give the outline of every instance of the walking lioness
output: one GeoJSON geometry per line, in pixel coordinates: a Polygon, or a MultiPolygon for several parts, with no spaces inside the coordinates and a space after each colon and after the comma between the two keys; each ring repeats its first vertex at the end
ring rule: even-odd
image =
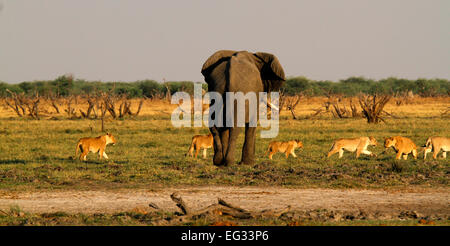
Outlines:
{"type": "Polygon", "coordinates": [[[441,157],[446,158],[446,152],[450,150],[450,138],[443,137],[439,137],[435,136],[436,137],[432,137],[428,138],[426,143],[424,147],[424,159],[426,159],[426,155],[433,150],[433,158],[436,159],[438,154],[442,149],[443,153],[441,157]]]}
{"type": "Polygon", "coordinates": [[[370,145],[376,146],[377,142],[375,138],[371,136],[370,137],[348,138],[342,138],[334,141],[333,145],[328,153],[327,157],[329,157],[334,154],[339,152],[339,158],[342,158],[345,149],[346,150],[350,152],[355,152],[356,150],[356,158],[357,158],[362,154],[373,156],[377,155],[367,150],[367,147],[370,145]]]}
{"type": "Polygon", "coordinates": [[[195,157],[196,159],[201,148],[203,149],[203,158],[206,158],[206,150],[213,147],[213,137],[211,133],[207,135],[196,135],[192,137],[192,139],[190,147],[188,151],[185,156],[189,155],[188,154],[192,157],[193,157],[193,152],[195,148],[195,157]]]}
{"type": "Polygon", "coordinates": [[[416,158],[417,160],[417,147],[411,139],[404,137],[399,136],[395,136],[393,137],[385,138],[384,147],[385,145],[386,150],[391,147],[397,152],[396,159],[400,159],[403,155],[403,160],[407,160],[408,154],[412,154],[415,160],[416,158]]]}
{"type": "Polygon", "coordinates": [[[296,148],[303,148],[303,144],[301,141],[297,140],[292,140],[286,142],[274,141],[270,142],[267,150],[265,154],[265,155],[269,154],[269,159],[273,160],[272,159],[272,156],[278,152],[285,153],[286,158],[288,158],[290,154],[295,158],[296,156],[295,152],[294,152],[296,148]]]}
{"type": "Polygon", "coordinates": [[[97,153],[98,152],[101,160],[104,156],[107,160],[109,158],[108,157],[105,152],[106,145],[111,144],[112,142],[113,146],[116,142],[116,141],[114,137],[111,133],[107,133],[106,135],[100,136],[93,138],[81,138],[78,142],[77,146],[76,147],[76,156],[78,155],[78,151],[80,148],[81,153],[79,157],[80,161],[86,161],[86,157],[89,152],[97,153]]]}

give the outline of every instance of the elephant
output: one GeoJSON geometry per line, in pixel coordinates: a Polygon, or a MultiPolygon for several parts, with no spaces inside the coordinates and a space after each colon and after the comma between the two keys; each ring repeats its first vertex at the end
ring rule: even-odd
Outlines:
{"type": "MultiPolygon", "coordinates": [[[[259,100],[259,92],[266,92],[277,91],[281,87],[285,80],[285,76],[284,71],[277,57],[269,53],[259,52],[253,53],[246,51],[220,50],[209,57],[202,66],[201,72],[208,86],[208,91],[216,92],[220,94],[224,103],[226,100],[225,92],[241,92],[245,94],[249,92],[254,92],[259,100]]],[[[234,124],[232,127],[218,126],[210,126],[209,129],[213,136],[214,142],[214,151],[213,164],[217,166],[227,166],[234,163],[236,141],[241,130],[245,129],[245,137],[240,164],[245,164],[252,165],[255,161],[255,152],[256,126],[249,125],[248,110],[248,104],[246,104],[246,111],[245,126],[238,127],[234,124]]],[[[213,117],[222,117],[224,123],[226,120],[225,109],[213,117]]],[[[225,108],[225,102],[223,107],[225,108]]]]}

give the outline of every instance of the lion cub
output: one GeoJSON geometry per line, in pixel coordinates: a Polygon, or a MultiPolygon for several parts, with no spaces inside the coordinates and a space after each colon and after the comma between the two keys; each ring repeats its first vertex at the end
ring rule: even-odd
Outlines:
{"type": "Polygon", "coordinates": [[[415,160],[416,158],[417,160],[417,147],[411,139],[404,137],[399,136],[395,136],[393,137],[385,138],[384,147],[385,145],[386,150],[391,147],[397,152],[396,159],[400,159],[402,156],[404,160],[407,160],[408,154],[412,154],[415,160]]]}
{"type": "Polygon", "coordinates": [[[428,138],[424,147],[424,159],[426,159],[426,155],[433,150],[433,158],[436,159],[438,154],[442,148],[443,153],[442,156],[445,160],[446,156],[446,152],[450,150],[450,138],[443,137],[439,137],[435,136],[436,137],[432,137],[428,138]]]}
{"type": "Polygon", "coordinates": [[[285,142],[275,141],[270,142],[267,150],[265,154],[264,155],[270,154],[269,155],[269,159],[273,160],[272,159],[272,156],[278,152],[285,153],[286,158],[288,158],[290,154],[295,158],[296,156],[295,152],[294,152],[296,148],[303,148],[303,144],[301,141],[297,140],[293,140],[285,142]]]}
{"type": "Polygon", "coordinates": [[[362,154],[373,156],[377,155],[367,150],[367,147],[370,145],[376,146],[377,142],[375,138],[371,136],[370,137],[348,138],[342,138],[334,141],[332,146],[329,152],[328,153],[327,157],[329,157],[334,154],[339,152],[339,158],[342,158],[345,149],[346,150],[352,152],[356,152],[356,158],[357,158],[362,154]]]}
{"type": "Polygon", "coordinates": [[[211,133],[207,135],[196,135],[192,137],[192,139],[190,147],[188,151],[189,152],[184,155],[186,156],[189,154],[192,158],[193,156],[193,152],[195,148],[195,157],[196,159],[201,148],[203,148],[203,158],[206,158],[206,150],[213,147],[213,137],[211,133]]]}
{"type": "Polygon", "coordinates": [[[81,153],[79,157],[80,161],[86,161],[86,157],[89,152],[97,153],[98,152],[101,160],[103,156],[107,159],[109,158],[108,157],[105,152],[106,145],[111,144],[112,142],[113,146],[116,142],[116,141],[114,137],[111,133],[107,133],[106,135],[100,136],[93,138],[81,138],[78,142],[77,146],[76,147],[76,154],[74,155],[78,155],[78,151],[80,148],[81,153]]]}

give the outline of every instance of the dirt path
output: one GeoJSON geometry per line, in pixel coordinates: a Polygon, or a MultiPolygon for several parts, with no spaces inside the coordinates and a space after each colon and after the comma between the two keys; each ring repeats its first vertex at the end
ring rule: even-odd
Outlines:
{"type": "Polygon", "coordinates": [[[31,192],[7,194],[0,194],[0,209],[7,210],[14,205],[18,205],[23,211],[37,213],[63,211],[69,213],[112,213],[122,211],[130,211],[136,208],[151,209],[147,206],[151,202],[158,205],[162,209],[168,211],[174,211],[178,210],[170,198],[170,194],[177,191],[192,209],[200,209],[217,202],[218,197],[222,198],[231,203],[251,211],[260,211],[266,209],[282,209],[289,205],[295,210],[302,211],[318,209],[323,209],[339,211],[357,211],[389,213],[398,213],[402,211],[416,211],[424,215],[438,215],[446,217],[450,216],[450,189],[412,191],[401,191],[391,192],[375,190],[350,190],[314,189],[293,189],[274,187],[186,187],[184,188],[174,188],[151,190],[88,191],[57,191],[31,192]]]}

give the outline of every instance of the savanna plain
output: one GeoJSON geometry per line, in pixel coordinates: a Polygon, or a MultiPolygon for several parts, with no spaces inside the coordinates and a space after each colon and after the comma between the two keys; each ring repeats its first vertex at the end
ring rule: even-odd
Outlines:
{"type": "MultiPolygon", "coordinates": [[[[16,117],[13,111],[3,106],[0,111],[0,225],[295,225],[450,225],[450,191],[449,187],[450,159],[433,159],[430,153],[424,161],[422,152],[417,159],[395,160],[395,152],[391,149],[384,152],[384,137],[397,136],[408,137],[421,147],[430,136],[450,137],[450,116],[444,113],[450,106],[450,97],[428,98],[415,98],[406,104],[396,105],[393,99],[386,105],[384,122],[369,125],[363,117],[337,118],[326,112],[314,115],[327,99],[319,97],[302,98],[295,110],[296,120],[288,110],[281,111],[278,140],[300,139],[305,147],[296,150],[297,158],[276,154],[271,161],[264,154],[271,139],[257,138],[256,165],[235,164],[227,167],[212,166],[212,149],[208,150],[207,159],[185,156],[193,135],[209,133],[208,127],[176,128],[170,122],[171,113],[177,106],[162,100],[145,100],[139,116],[113,120],[106,117],[104,124],[106,130],[115,136],[117,145],[107,145],[108,160],[99,160],[97,154],[89,153],[86,163],[79,161],[75,155],[76,142],[83,137],[102,136],[100,119],[67,119],[63,113],[57,114],[48,106],[48,115],[40,120],[16,117]],[[373,135],[379,144],[368,148],[378,157],[364,156],[356,159],[354,153],[346,152],[340,160],[337,154],[327,159],[326,155],[335,139],[373,135]],[[181,197],[191,213],[182,213],[169,196],[174,193],[181,197]],[[219,198],[228,210],[215,209],[219,198]],[[241,213],[236,216],[236,206],[241,213]]],[[[236,155],[239,160],[243,140],[241,133],[236,155]]],[[[132,112],[137,108],[138,100],[132,99],[132,112]]],[[[81,103],[75,107],[83,108],[87,107],[81,103]]]]}

